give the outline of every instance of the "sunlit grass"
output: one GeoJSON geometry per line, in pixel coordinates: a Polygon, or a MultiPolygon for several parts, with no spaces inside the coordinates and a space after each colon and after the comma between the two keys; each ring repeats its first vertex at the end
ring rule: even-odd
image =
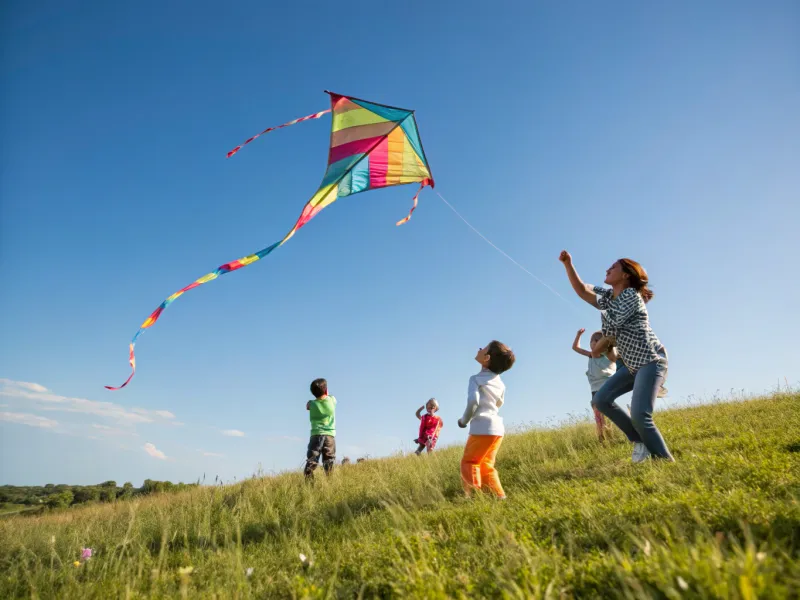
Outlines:
{"type": "Polygon", "coordinates": [[[604,447],[598,443],[588,422],[506,436],[497,465],[510,500],[500,503],[484,496],[468,502],[462,497],[458,465],[462,448],[445,448],[429,456],[396,457],[340,467],[329,480],[320,473],[312,486],[298,473],[84,508],[35,517],[10,517],[0,522],[0,597],[79,598],[156,597],[285,598],[620,597],[797,598],[800,591],[800,394],[787,392],[756,400],[716,403],[661,412],[657,420],[678,462],[631,465],[630,446],[621,439],[604,447]],[[76,568],[81,547],[93,547],[95,557],[76,568]]]}

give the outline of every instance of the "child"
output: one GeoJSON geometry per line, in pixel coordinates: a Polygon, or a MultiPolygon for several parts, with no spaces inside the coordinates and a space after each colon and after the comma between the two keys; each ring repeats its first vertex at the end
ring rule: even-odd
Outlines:
{"type": "Polygon", "coordinates": [[[464,428],[470,423],[470,434],[465,447],[461,463],[461,475],[465,493],[469,497],[473,489],[481,489],[483,482],[493,492],[498,499],[506,499],[505,494],[494,466],[496,455],[504,436],[504,424],[497,412],[504,402],[505,386],[499,375],[510,369],[515,361],[514,353],[505,345],[497,341],[493,341],[485,347],[480,349],[474,359],[483,367],[479,373],[469,378],[467,406],[463,416],[458,421],[459,427],[464,428]]]}
{"type": "MultiPolygon", "coordinates": [[[[572,348],[577,353],[589,358],[587,374],[593,400],[596,393],[603,385],[608,378],[615,374],[617,367],[617,355],[613,339],[606,337],[599,331],[594,332],[590,339],[590,351],[583,350],[580,346],[581,337],[585,330],[580,328],[575,337],[572,348]]],[[[604,417],[596,407],[592,400],[592,405],[598,438],[601,443],[605,441],[607,432],[610,437],[611,430],[604,417]]]]}
{"type": "Polygon", "coordinates": [[[439,404],[435,398],[431,398],[427,403],[416,411],[416,416],[420,421],[419,437],[413,441],[419,445],[415,454],[420,455],[426,448],[428,453],[432,452],[435,447],[438,437],[439,432],[443,425],[442,419],[434,414],[439,410],[439,404]],[[420,413],[427,408],[427,412],[424,416],[420,413]]]}
{"type": "Polygon", "coordinates": [[[311,383],[310,390],[315,399],[307,402],[306,408],[309,412],[311,427],[311,434],[307,452],[307,459],[304,472],[307,479],[312,478],[321,454],[325,474],[330,475],[334,467],[336,446],[335,439],[335,413],[336,401],[335,397],[328,394],[327,381],[323,379],[316,379],[311,383]]]}

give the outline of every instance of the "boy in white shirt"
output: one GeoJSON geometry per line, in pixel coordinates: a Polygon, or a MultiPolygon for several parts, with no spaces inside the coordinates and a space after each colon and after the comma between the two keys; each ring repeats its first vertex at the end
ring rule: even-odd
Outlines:
{"type": "Polygon", "coordinates": [[[461,462],[461,475],[465,493],[469,496],[474,489],[481,489],[483,483],[500,499],[506,499],[505,494],[494,466],[496,455],[502,442],[504,431],[503,420],[497,413],[504,402],[505,386],[499,375],[510,369],[515,361],[514,353],[506,345],[493,340],[489,345],[479,350],[474,359],[483,367],[479,373],[469,378],[467,406],[463,416],[458,421],[459,427],[464,428],[470,423],[470,432],[461,462]]]}

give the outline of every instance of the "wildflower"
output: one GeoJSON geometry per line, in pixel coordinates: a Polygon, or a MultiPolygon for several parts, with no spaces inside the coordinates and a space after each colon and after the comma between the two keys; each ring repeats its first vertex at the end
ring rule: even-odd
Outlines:
{"type": "Polygon", "coordinates": [[[756,559],[760,562],[762,562],[766,559],[767,555],[765,552],[758,552],[756,555],[756,559]]]}
{"type": "Polygon", "coordinates": [[[77,560],[72,564],[76,567],[80,567],[82,563],[79,561],[77,560]]]}
{"type": "Polygon", "coordinates": [[[685,591],[689,589],[688,583],[681,577],[677,575],[677,583],[680,588],[685,591]]]}
{"type": "Polygon", "coordinates": [[[89,559],[92,557],[93,551],[91,548],[82,548],[81,551],[81,560],[84,561],[89,559]]]}
{"type": "Polygon", "coordinates": [[[304,568],[308,568],[312,566],[312,561],[308,559],[308,557],[302,553],[300,553],[299,556],[301,562],[304,568]]]}
{"type": "Polygon", "coordinates": [[[246,577],[251,577],[254,571],[254,567],[250,567],[246,569],[246,577]]]}

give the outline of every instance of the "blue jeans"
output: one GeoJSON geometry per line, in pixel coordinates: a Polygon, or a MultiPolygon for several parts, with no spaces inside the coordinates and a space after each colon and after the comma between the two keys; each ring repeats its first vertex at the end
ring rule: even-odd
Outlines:
{"type": "Polygon", "coordinates": [[[672,456],[661,434],[653,421],[653,412],[658,393],[666,377],[668,366],[667,351],[662,347],[658,352],[660,358],[642,367],[633,376],[624,365],[615,372],[596,393],[592,401],[599,411],[610,419],[628,438],[632,442],[642,442],[654,457],[671,459],[672,456]],[[616,404],[615,400],[620,396],[633,390],[630,415],[616,404]]]}

